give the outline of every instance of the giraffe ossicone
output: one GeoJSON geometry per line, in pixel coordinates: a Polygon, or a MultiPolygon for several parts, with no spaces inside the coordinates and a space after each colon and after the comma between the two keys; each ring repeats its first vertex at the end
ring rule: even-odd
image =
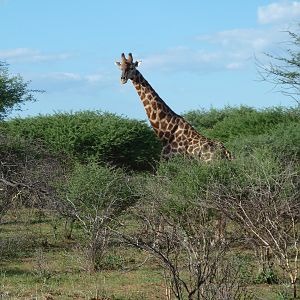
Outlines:
{"type": "Polygon", "coordinates": [[[143,104],[150,123],[156,134],[163,144],[162,157],[167,158],[175,154],[180,154],[198,157],[202,160],[209,161],[218,157],[227,159],[231,159],[231,154],[222,143],[209,139],[200,133],[181,116],[175,113],[161,98],[137,69],[140,63],[139,61],[134,61],[131,53],[128,54],[128,58],[122,53],[120,62],[116,62],[116,65],[121,69],[121,83],[124,84],[129,80],[131,80],[143,104]]]}

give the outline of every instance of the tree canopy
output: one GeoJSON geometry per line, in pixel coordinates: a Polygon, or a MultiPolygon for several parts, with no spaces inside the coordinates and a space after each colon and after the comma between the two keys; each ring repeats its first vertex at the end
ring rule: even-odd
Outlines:
{"type": "Polygon", "coordinates": [[[33,90],[29,88],[30,81],[25,81],[21,75],[10,75],[7,64],[3,62],[0,62],[0,120],[5,118],[13,109],[19,110],[24,102],[31,101],[35,101],[34,93],[37,92],[42,92],[38,90],[33,90]]]}
{"type": "Polygon", "coordinates": [[[267,81],[273,84],[278,87],[280,92],[284,94],[293,97],[300,105],[300,23],[298,23],[298,32],[286,31],[290,39],[286,44],[286,48],[284,50],[284,54],[280,55],[270,54],[272,53],[265,53],[269,60],[267,64],[258,63],[258,67],[262,80],[267,81]]]}

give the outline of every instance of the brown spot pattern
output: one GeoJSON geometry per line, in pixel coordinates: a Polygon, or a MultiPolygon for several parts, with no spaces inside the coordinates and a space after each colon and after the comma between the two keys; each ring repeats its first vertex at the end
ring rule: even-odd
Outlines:
{"type": "Polygon", "coordinates": [[[196,155],[206,161],[212,160],[215,152],[219,151],[223,157],[231,159],[231,154],[226,149],[223,144],[208,139],[199,133],[186,121],[182,117],[175,114],[173,112],[166,104],[163,100],[161,100],[154,90],[139,72],[137,71],[132,80],[138,94],[142,101],[151,124],[155,132],[164,144],[163,153],[163,157],[170,157],[172,153],[185,153],[191,155],[196,155]]]}

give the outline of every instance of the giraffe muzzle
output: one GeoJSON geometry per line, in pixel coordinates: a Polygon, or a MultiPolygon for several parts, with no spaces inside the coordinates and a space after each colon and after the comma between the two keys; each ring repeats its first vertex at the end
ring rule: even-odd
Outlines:
{"type": "Polygon", "coordinates": [[[127,83],[128,79],[124,76],[121,76],[121,80],[120,80],[122,84],[123,84],[127,83]]]}

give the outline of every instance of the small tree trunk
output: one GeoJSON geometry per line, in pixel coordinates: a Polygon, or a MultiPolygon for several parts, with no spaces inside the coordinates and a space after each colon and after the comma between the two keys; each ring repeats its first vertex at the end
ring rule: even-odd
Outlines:
{"type": "Polygon", "coordinates": [[[67,219],[65,222],[64,230],[64,234],[66,239],[71,240],[72,238],[73,224],[74,226],[75,220],[74,218],[70,218],[72,219],[67,219]]]}
{"type": "Polygon", "coordinates": [[[293,298],[296,299],[297,297],[297,286],[296,281],[294,281],[292,282],[293,292],[293,298]]]}

